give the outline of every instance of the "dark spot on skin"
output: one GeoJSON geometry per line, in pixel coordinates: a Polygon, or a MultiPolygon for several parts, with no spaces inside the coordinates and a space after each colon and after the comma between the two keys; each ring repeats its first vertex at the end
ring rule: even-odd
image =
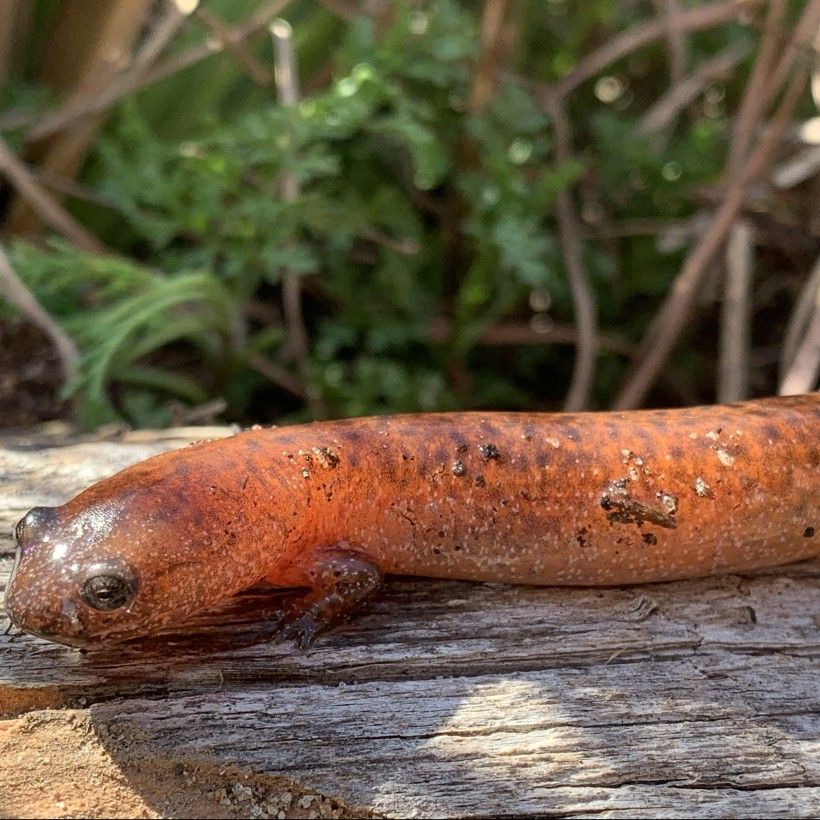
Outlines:
{"type": "Polygon", "coordinates": [[[455,552],[461,551],[462,547],[460,544],[456,544],[453,548],[455,552]]]}
{"type": "Polygon", "coordinates": [[[486,486],[486,481],[483,475],[480,474],[475,477],[475,486],[482,488],[486,486]]]}
{"type": "Polygon", "coordinates": [[[435,547],[432,550],[434,554],[439,555],[441,554],[441,550],[439,548],[435,547]]]}
{"type": "Polygon", "coordinates": [[[815,534],[815,529],[813,526],[809,526],[804,529],[803,536],[807,538],[812,538],[815,534]]]}
{"type": "Polygon", "coordinates": [[[566,437],[575,442],[579,442],[581,438],[580,434],[577,428],[570,426],[566,426],[562,429],[566,437]]]}
{"type": "Polygon", "coordinates": [[[441,529],[437,533],[439,537],[444,538],[446,534],[445,530],[441,529]]]}
{"type": "Polygon", "coordinates": [[[532,500],[530,495],[527,491],[523,490],[520,493],[521,498],[526,501],[528,501],[528,502],[532,500]]]}
{"type": "Polygon", "coordinates": [[[657,545],[657,536],[653,533],[647,532],[642,534],[642,540],[648,545],[657,545]]]}
{"type": "Polygon", "coordinates": [[[677,506],[674,496],[661,495],[662,508],[658,509],[631,498],[628,491],[628,484],[625,478],[611,481],[605,490],[600,500],[600,505],[607,513],[607,517],[610,523],[637,524],[640,528],[645,521],[667,528],[674,528],[678,525],[674,517],[677,506]]]}
{"type": "Polygon", "coordinates": [[[318,447],[313,449],[313,451],[316,456],[317,460],[321,466],[327,469],[335,469],[338,465],[340,461],[339,455],[333,450],[327,447],[318,447]]]}
{"type": "Polygon", "coordinates": [[[481,451],[483,459],[486,461],[500,459],[500,455],[499,451],[495,445],[491,443],[479,445],[479,450],[481,451]]]}
{"type": "Polygon", "coordinates": [[[673,459],[680,461],[684,458],[683,450],[679,447],[675,447],[671,448],[670,453],[673,459]]]}
{"type": "Polygon", "coordinates": [[[589,530],[585,527],[581,527],[578,531],[576,535],[576,540],[578,544],[581,548],[588,546],[589,542],[587,536],[589,530]]]}
{"type": "Polygon", "coordinates": [[[497,427],[489,422],[483,421],[481,424],[482,431],[490,438],[499,437],[499,432],[497,427]]]}
{"type": "Polygon", "coordinates": [[[459,443],[456,449],[458,453],[463,453],[467,452],[469,448],[467,444],[463,442],[462,442],[460,443],[459,443]]]}
{"type": "Polygon", "coordinates": [[[464,476],[466,473],[466,468],[462,461],[458,460],[455,460],[452,465],[451,470],[453,474],[458,477],[464,476]]]}
{"type": "Polygon", "coordinates": [[[502,499],[500,500],[500,504],[503,508],[504,507],[508,506],[510,502],[509,501],[508,499],[502,499]]]}

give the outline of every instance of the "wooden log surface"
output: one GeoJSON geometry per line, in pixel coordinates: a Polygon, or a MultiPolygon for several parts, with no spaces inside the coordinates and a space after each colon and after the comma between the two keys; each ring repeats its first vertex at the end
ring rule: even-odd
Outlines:
{"type": "MultiPolygon", "coordinates": [[[[262,614],[276,604],[278,594],[261,589],[150,643],[84,654],[25,635],[0,637],[0,816],[156,816],[283,817],[394,816],[811,817],[820,815],[820,684],[817,676],[820,561],[744,575],[606,590],[546,589],[394,578],[362,617],[302,655],[287,644],[249,644],[262,614]]],[[[152,454],[230,430],[194,429],[119,434],[108,440],[40,434],[0,436],[0,589],[4,589],[14,559],[10,535],[14,522],[31,506],[59,504],[89,483],[152,454]]]]}

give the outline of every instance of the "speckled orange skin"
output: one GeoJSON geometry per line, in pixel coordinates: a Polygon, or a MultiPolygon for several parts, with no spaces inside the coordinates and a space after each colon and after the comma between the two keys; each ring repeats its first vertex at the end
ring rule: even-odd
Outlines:
{"type": "Polygon", "coordinates": [[[607,585],[659,581],[750,569],[808,558],[820,553],[820,469],[820,393],[804,396],[680,410],[577,414],[461,413],[366,418],[250,431],[155,457],[97,484],[53,512],[37,531],[24,533],[21,558],[6,601],[13,620],[26,630],[68,643],[144,635],[206,608],[262,579],[281,586],[310,586],[321,551],[340,542],[387,573],[544,585],[607,585]],[[104,614],[83,606],[77,591],[90,566],[124,562],[138,579],[137,593],[127,609],[104,614]]]}

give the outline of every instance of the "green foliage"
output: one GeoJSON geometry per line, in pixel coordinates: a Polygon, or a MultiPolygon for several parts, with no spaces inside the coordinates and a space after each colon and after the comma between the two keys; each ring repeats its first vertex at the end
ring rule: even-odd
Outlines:
{"type": "MultiPolygon", "coordinates": [[[[280,308],[280,286],[285,270],[302,277],[310,346],[310,384],[332,416],[477,406],[544,407],[561,401],[573,350],[546,345],[487,356],[479,346],[481,333],[498,321],[529,322],[534,312],[571,322],[573,315],[553,212],[556,193],[583,180],[606,220],[689,216],[692,189],[716,177],[725,155],[726,127],[722,115],[685,118],[661,143],[637,136],[637,121],[652,98],[603,105],[585,90],[573,110],[577,159],[556,165],[551,122],[523,83],[503,82],[480,115],[466,112],[478,50],[479,4],[433,0],[425,5],[399,3],[386,31],[362,16],[345,25],[314,4],[295,3],[292,17],[306,77],[333,56],[334,80],[289,110],[275,104],[267,91],[252,86],[227,59],[215,60],[124,102],[95,146],[84,177],[112,202],[113,212],[83,211],[85,222],[114,250],[111,256],[93,257],[56,242],[40,249],[18,243],[13,262],[38,296],[76,340],[82,351],[81,376],[69,389],[78,398],[81,418],[90,425],[120,415],[139,425],[163,422],[170,398],[197,404],[216,394],[228,397],[232,417],[304,416],[305,408],[251,370],[251,356],[279,359],[296,373],[280,308]],[[299,192],[291,201],[281,196],[284,176],[297,180],[299,192]],[[446,319],[449,341],[431,337],[430,326],[446,319]]],[[[516,50],[522,73],[543,83],[568,72],[600,31],[627,24],[620,4],[605,0],[582,5],[558,1],[524,5],[516,50]]],[[[584,261],[594,283],[605,329],[636,337],[643,323],[628,308],[637,299],[656,296],[667,288],[681,259],[661,252],[651,236],[619,241],[619,249],[585,240],[584,261]]],[[[624,362],[611,354],[601,359],[599,396],[611,391],[624,362]]],[[[664,74],[666,58],[661,48],[648,54],[650,76],[664,74]]],[[[234,14],[238,4],[224,4],[221,13],[234,14]]],[[[617,70],[628,81],[629,66],[617,70]]]]}
{"type": "Polygon", "coordinates": [[[216,363],[230,351],[236,318],[236,302],[226,288],[214,277],[204,272],[179,272],[170,278],[125,260],[82,253],[57,242],[46,252],[20,243],[13,248],[12,259],[52,315],[61,320],[82,351],[81,376],[68,390],[81,396],[80,419],[92,426],[118,417],[106,392],[106,383],[114,379],[124,385],[148,388],[190,402],[202,402],[208,396],[203,386],[181,372],[172,373],[147,363],[156,351],[182,342],[195,347],[201,360],[216,363]]]}

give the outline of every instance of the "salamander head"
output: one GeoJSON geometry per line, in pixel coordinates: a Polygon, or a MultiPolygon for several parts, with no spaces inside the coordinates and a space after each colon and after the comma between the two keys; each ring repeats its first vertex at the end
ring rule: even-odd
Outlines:
{"type": "MultiPolygon", "coordinates": [[[[53,641],[77,646],[140,637],[177,623],[252,585],[262,577],[261,555],[272,548],[251,534],[234,498],[231,503],[209,494],[207,483],[202,492],[190,492],[191,484],[172,470],[153,471],[147,485],[138,465],[96,485],[61,507],[32,509],[15,527],[17,555],[4,606],[11,620],[18,628],[53,641]]],[[[265,528],[274,538],[282,532],[276,525],[265,528]]]]}

